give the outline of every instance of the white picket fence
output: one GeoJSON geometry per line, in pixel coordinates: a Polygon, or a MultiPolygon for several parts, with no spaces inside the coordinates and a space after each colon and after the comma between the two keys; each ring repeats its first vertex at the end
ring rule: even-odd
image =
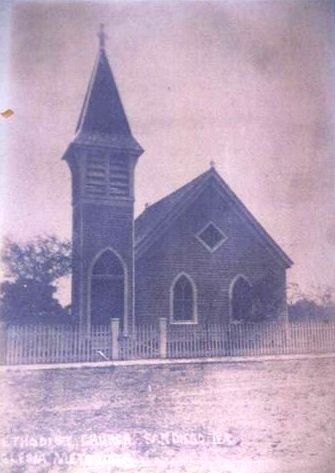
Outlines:
{"type": "Polygon", "coordinates": [[[168,327],[167,346],[168,357],[173,358],[208,357],[223,356],[254,356],[335,352],[335,321],[324,322],[318,321],[294,322],[272,321],[271,322],[227,324],[211,324],[206,326],[190,325],[168,327]]]}
{"type": "Polygon", "coordinates": [[[25,325],[21,326],[9,326],[7,330],[6,364],[62,363],[67,362],[92,361],[100,361],[108,359],[111,355],[112,345],[111,331],[109,326],[93,326],[89,335],[83,335],[77,326],[59,325],[25,325]]]}
{"type": "Polygon", "coordinates": [[[103,361],[115,359],[127,360],[131,359],[212,357],[219,356],[252,356],[335,352],[335,321],[317,321],[295,322],[276,321],[257,323],[224,324],[214,323],[206,325],[169,325],[166,319],[160,319],[159,324],[147,324],[136,327],[134,331],[126,336],[119,331],[117,319],[112,324],[92,327],[89,333],[83,333],[77,326],[63,325],[35,325],[9,326],[1,338],[3,342],[1,359],[2,363],[11,365],[41,363],[59,363],[91,361],[103,361]]]}

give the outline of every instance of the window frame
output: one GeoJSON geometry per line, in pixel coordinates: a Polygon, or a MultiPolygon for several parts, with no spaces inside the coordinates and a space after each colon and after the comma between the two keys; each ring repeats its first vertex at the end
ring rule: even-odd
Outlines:
{"type": "Polygon", "coordinates": [[[169,320],[170,324],[175,325],[194,325],[198,324],[197,298],[197,289],[196,285],[190,275],[184,272],[179,272],[173,280],[170,289],[170,316],[169,320]],[[176,285],[178,281],[181,277],[185,277],[191,285],[192,289],[192,303],[193,301],[192,310],[192,320],[178,320],[174,319],[174,290],[176,285]]]}
{"type": "Polygon", "coordinates": [[[195,235],[199,242],[211,253],[213,253],[220,247],[228,240],[228,236],[212,221],[211,220],[207,222],[205,226],[200,229],[195,235]],[[222,238],[216,245],[212,248],[202,239],[200,235],[211,225],[221,234],[222,238]]]}
{"type": "MultiPolygon", "coordinates": [[[[229,322],[236,325],[248,323],[252,323],[251,321],[247,321],[243,319],[238,320],[233,317],[233,299],[234,287],[235,285],[238,281],[240,279],[244,280],[249,286],[252,290],[253,286],[250,280],[245,274],[239,273],[232,278],[232,279],[229,286],[229,322]]],[[[252,312],[254,312],[254,300],[252,303],[252,312]]]]}

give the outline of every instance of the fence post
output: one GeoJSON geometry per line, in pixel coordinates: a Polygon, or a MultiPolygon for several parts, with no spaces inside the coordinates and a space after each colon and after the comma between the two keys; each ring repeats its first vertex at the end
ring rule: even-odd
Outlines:
{"type": "Polygon", "coordinates": [[[159,321],[159,354],[161,358],[166,358],[167,356],[167,319],[165,318],[160,318],[159,321]]]}
{"type": "Polygon", "coordinates": [[[116,361],[119,357],[119,318],[112,318],[111,321],[111,325],[112,345],[112,359],[116,361]]]}
{"type": "Polygon", "coordinates": [[[0,320],[0,364],[6,364],[7,352],[7,326],[6,322],[0,320]]]}
{"type": "Polygon", "coordinates": [[[284,319],[285,333],[285,354],[291,354],[292,350],[291,330],[290,320],[288,318],[284,319]]]}

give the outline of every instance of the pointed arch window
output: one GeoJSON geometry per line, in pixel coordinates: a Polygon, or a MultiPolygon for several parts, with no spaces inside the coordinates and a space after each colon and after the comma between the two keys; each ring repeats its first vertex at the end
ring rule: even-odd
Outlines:
{"type": "Polygon", "coordinates": [[[231,290],[231,316],[233,321],[251,321],[253,318],[253,294],[252,287],[246,277],[240,275],[235,278],[232,283],[231,290]]]}
{"type": "Polygon", "coordinates": [[[121,329],[123,326],[125,303],[125,268],[119,256],[111,250],[107,249],[98,257],[93,266],[91,274],[91,289],[90,312],[92,324],[105,324],[109,322],[111,318],[119,318],[121,329]]]}
{"type": "Polygon", "coordinates": [[[197,323],[196,288],[191,278],[185,274],[180,274],[172,285],[171,292],[171,323],[197,323]]]}

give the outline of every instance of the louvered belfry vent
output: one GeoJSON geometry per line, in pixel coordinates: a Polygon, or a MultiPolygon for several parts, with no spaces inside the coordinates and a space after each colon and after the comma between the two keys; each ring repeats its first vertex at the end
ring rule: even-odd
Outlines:
{"type": "Polygon", "coordinates": [[[110,159],[109,162],[109,174],[108,189],[109,195],[119,194],[120,195],[125,195],[125,196],[129,194],[129,170],[128,163],[120,160],[110,159]]]}
{"type": "Polygon", "coordinates": [[[86,193],[88,197],[95,198],[102,198],[107,199],[114,196],[123,196],[125,197],[129,195],[129,170],[128,163],[129,162],[105,156],[92,155],[87,157],[86,180],[86,193]]]}
{"type": "Polygon", "coordinates": [[[107,193],[106,170],[107,172],[107,157],[89,156],[87,162],[86,185],[86,192],[89,197],[105,197],[107,193]]]}

